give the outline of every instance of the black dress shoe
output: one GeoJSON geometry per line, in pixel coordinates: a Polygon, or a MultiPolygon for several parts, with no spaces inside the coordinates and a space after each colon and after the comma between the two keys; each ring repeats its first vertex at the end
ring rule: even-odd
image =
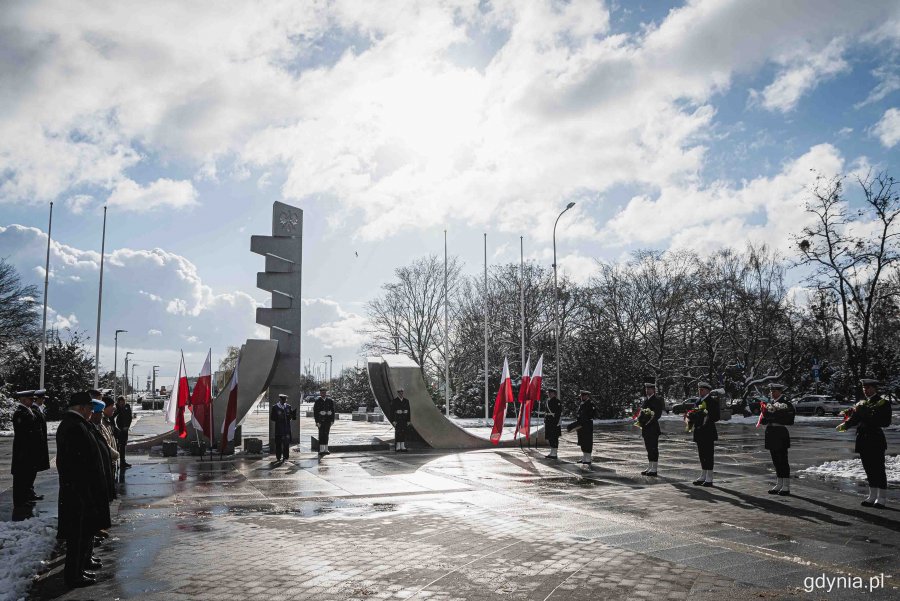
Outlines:
{"type": "Polygon", "coordinates": [[[655,477],[658,475],[657,472],[653,471],[649,471],[651,472],[647,472],[643,475],[650,477],[655,477]]]}
{"type": "Polygon", "coordinates": [[[557,456],[547,455],[546,454],[545,459],[551,459],[555,460],[559,458],[557,456]]]}
{"type": "Polygon", "coordinates": [[[877,501],[872,504],[872,506],[875,508],[882,509],[886,509],[886,505],[885,503],[877,502],[877,501]]]}
{"type": "Polygon", "coordinates": [[[96,573],[91,571],[86,570],[82,572],[84,578],[87,578],[96,580],[96,573]]]}
{"type": "Polygon", "coordinates": [[[790,496],[791,494],[792,493],[788,490],[782,490],[777,493],[780,496],[790,496]]]}
{"type": "Polygon", "coordinates": [[[39,501],[44,500],[44,495],[33,495],[32,497],[32,501],[39,501]]]}
{"type": "Polygon", "coordinates": [[[93,558],[87,562],[87,568],[91,570],[97,570],[102,568],[102,563],[99,559],[93,558]]]}
{"type": "Polygon", "coordinates": [[[76,580],[73,582],[66,582],[66,586],[70,588],[77,588],[89,586],[95,584],[96,580],[93,578],[89,578],[83,577],[80,579],[76,580]]]}
{"type": "Polygon", "coordinates": [[[701,478],[694,481],[693,480],[693,485],[695,485],[699,486],[704,484],[705,480],[701,478]]]}
{"type": "Polygon", "coordinates": [[[865,500],[861,502],[861,505],[865,507],[874,507],[875,505],[874,501],[871,501],[865,500]]]}
{"type": "Polygon", "coordinates": [[[126,462],[126,463],[123,464],[123,467],[127,469],[132,467],[132,465],[126,462]]]}
{"type": "Polygon", "coordinates": [[[768,494],[776,495],[779,494],[780,490],[780,489],[776,487],[772,487],[774,488],[768,490],[768,494]]]}
{"type": "Polygon", "coordinates": [[[640,472],[642,476],[643,475],[648,475],[649,471],[649,469],[645,469],[640,472]]]}
{"type": "Polygon", "coordinates": [[[702,486],[707,487],[712,487],[714,486],[713,482],[704,481],[702,484],[702,486]]]}

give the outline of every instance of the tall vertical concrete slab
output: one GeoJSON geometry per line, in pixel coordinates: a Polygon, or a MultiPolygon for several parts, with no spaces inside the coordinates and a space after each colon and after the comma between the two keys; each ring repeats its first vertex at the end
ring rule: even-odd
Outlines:
{"type": "MultiPolygon", "coordinates": [[[[265,271],[257,273],[257,287],[272,293],[271,308],[257,308],[256,322],[269,328],[271,340],[278,341],[278,358],[269,386],[269,400],[275,400],[279,394],[286,394],[292,407],[298,408],[302,400],[299,385],[301,370],[301,346],[300,341],[301,307],[302,241],[303,213],[301,209],[276,201],[273,207],[271,236],[254,235],[251,239],[251,252],[265,256],[265,271]]],[[[299,439],[299,419],[291,425],[295,444],[299,439]]],[[[270,446],[272,442],[272,433],[270,424],[270,446]]]]}

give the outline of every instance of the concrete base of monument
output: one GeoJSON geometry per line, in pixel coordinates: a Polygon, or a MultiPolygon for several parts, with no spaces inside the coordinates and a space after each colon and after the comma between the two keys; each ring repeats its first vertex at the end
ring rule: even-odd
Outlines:
{"type": "MultiPolygon", "coordinates": [[[[349,441],[336,444],[329,444],[329,451],[333,453],[340,452],[386,451],[393,449],[393,441],[387,441],[375,438],[368,442],[362,441],[349,441]]],[[[315,452],[320,451],[320,444],[318,439],[314,435],[311,439],[311,449],[315,452]]]]}

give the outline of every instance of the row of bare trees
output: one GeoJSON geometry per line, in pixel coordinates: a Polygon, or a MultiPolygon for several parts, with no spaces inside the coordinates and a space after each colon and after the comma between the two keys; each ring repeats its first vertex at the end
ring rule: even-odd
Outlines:
{"type": "Polygon", "coordinates": [[[405,353],[418,362],[438,401],[442,393],[444,361],[449,361],[452,410],[459,415],[484,415],[484,322],[487,313],[490,388],[495,391],[503,358],[508,356],[514,377],[522,372],[520,290],[525,289],[525,346],[534,359],[543,353],[545,380],[553,380],[559,362],[563,399],[571,407],[579,387],[593,390],[605,415],[615,415],[637,398],[642,380],[656,380],[667,396],[679,398],[692,394],[699,380],[710,380],[736,398],[760,395],[769,381],[784,381],[795,394],[811,391],[855,396],[855,381],[867,374],[889,381],[900,377],[900,280],[897,218],[900,204],[894,180],[883,174],[856,179],[848,195],[844,179],[816,179],[807,208],[810,224],[795,235],[793,256],[782,256],[765,245],[723,249],[702,255],[693,252],[642,250],[623,263],[598,263],[597,275],[579,286],[564,278],[559,282],[561,357],[555,357],[552,270],[534,263],[491,266],[487,278],[462,276],[460,262],[452,259],[448,276],[449,331],[443,330],[444,266],[442,258],[427,256],[397,270],[396,277],[368,307],[370,351],[405,353]],[[818,380],[813,376],[812,365],[818,365],[818,380]],[[450,357],[444,356],[446,339],[450,357]]]}

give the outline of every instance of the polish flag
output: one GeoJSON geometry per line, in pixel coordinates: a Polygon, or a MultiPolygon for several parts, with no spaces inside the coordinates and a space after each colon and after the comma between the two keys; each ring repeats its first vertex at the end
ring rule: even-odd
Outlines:
{"type": "Polygon", "coordinates": [[[184,417],[184,411],[189,401],[189,389],[184,361],[183,352],[176,381],[173,385],[169,398],[165,404],[165,410],[166,422],[174,424],[174,429],[179,433],[179,437],[184,438],[187,434],[186,425],[184,417]]]}
{"type": "Polygon", "coordinates": [[[233,441],[237,425],[237,418],[238,378],[240,355],[239,353],[228,387],[229,391],[225,415],[222,426],[220,445],[220,453],[224,453],[229,442],[233,441]]]}
{"type": "Polygon", "coordinates": [[[526,438],[530,435],[530,417],[535,402],[540,402],[541,394],[542,372],[543,355],[541,355],[530,378],[528,390],[524,404],[522,407],[521,418],[522,425],[520,429],[524,434],[526,438]]]}
{"type": "Polygon", "coordinates": [[[514,434],[514,438],[517,437],[521,426],[522,410],[527,399],[530,380],[530,356],[529,354],[523,371],[522,378],[518,393],[517,402],[519,406],[518,409],[516,428],[514,434]]]}
{"type": "Polygon", "coordinates": [[[504,365],[499,389],[496,397],[493,418],[493,427],[490,439],[493,444],[498,444],[501,438],[506,412],[507,403],[512,403],[514,399],[512,391],[512,386],[509,374],[508,360],[504,358],[504,365]]]}
{"type": "Polygon", "coordinates": [[[212,441],[212,435],[213,429],[212,422],[211,369],[211,348],[198,379],[191,394],[190,401],[192,416],[191,422],[194,428],[198,429],[208,438],[212,441]]]}

